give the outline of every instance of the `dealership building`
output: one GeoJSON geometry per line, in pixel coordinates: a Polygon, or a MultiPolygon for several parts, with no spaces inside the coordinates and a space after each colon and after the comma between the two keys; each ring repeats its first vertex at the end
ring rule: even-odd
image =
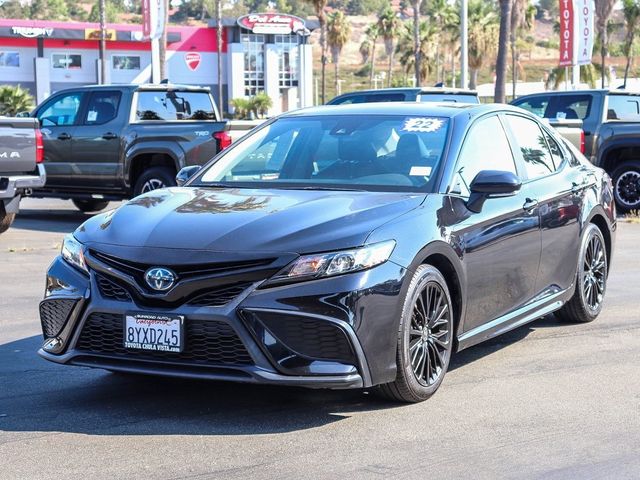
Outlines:
{"type": "MultiPolygon", "coordinates": [[[[235,19],[224,19],[221,45],[223,97],[224,106],[228,106],[228,99],[251,96],[263,91],[272,98],[273,106],[268,113],[272,115],[313,104],[312,81],[312,50],[308,41],[310,30],[318,25],[290,15],[278,14],[251,14],[235,19]]],[[[77,86],[100,83],[99,27],[94,23],[60,22],[0,19],[0,85],[20,85],[30,90],[39,102],[60,90],[77,86]]],[[[169,27],[167,35],[166,76],[171,83],[209,86],[216,99],[218,95],[217,29],[213,23],[206,27],[169,27]]],[[[122,84],[138,84],[151,82],[151,42],[143,37],[141,26],[129,24],[108,24],[106,32],[106,66],[105,83],[122,84]]]]}

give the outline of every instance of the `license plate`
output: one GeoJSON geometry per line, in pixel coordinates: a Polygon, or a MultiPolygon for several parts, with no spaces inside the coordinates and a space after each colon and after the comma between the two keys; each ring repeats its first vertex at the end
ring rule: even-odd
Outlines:
{"type": "Polygon", "coordinates": [[[124,338],[124,347],[128,349],[173,352],[181,352],[183,349],[183,329],[184,317],[177,315],[138,313],[128,313],[125,315],[124,338]]]}

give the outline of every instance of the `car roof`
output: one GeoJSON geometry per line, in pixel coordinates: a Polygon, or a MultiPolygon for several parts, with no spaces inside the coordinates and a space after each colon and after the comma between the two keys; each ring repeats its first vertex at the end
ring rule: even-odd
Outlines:
{"type": "Polygon", "coordinates": [[[524,97],[538,96],[545,95],[570,95],[589,94],[593,93],[615,95],[640,95],[640,91],[635,91],[623,89],[580,89],[576,90],[557,90],[537,92],[519,96],[515,100],[524,97]]]}
{"type": "Polygon", "coordinates": [[[465,113],[473,117],[494,111],[510,111],[525,112],[521,109],[504,104],[477,104],[467,103],[433,102],[418,103],[410,102],[380,102],[378,103],[371,103],[332,105],[326,105],[301,109],[282,114],[281,118],[292,117],[313,116],[348,115],[412,115],[443,117],[454,117],[465,113]]]}
{"type": "Polygon", "coordinates": [[[149,90],[156,91],[160,90],[163,91],[167,90],[190,91],[210,91],[210,87],[165,83],[160,84],[113,84],[91,85],[84,85],[76,87],[65,88],[64,90],[60,90],[55,93],[58,93],[67,90],[111,90],[115,89],[135,91],[140,91],[149,90]]]}
{"type": "Polygon", "coordinates": [[[429,94],[467,95],[477,96],[477,91],[473,90],[444,87],[389,87],[391,88],[371,89],[367,89],[354,91],[341,94],[333,98],[331,101],[339,98],[343,98],[352,96],[376,94],[381,95],[395,93],[429,94]]]}

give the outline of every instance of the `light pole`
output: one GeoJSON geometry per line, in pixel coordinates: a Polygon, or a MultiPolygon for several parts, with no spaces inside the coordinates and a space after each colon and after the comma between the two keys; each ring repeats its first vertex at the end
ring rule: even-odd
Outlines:
{"type": "Polygon", "coordinates": [[[105,0],[100,0],[99,4],[100,14],[100,43],[99,47],[100,63],[101,73],[100,84],[105,84],[106,82],[106,16],[106,9],[105,0]]]}
{"type": "Polygon", "coordinates": [[[461,25],[461,30],[460,34],[461,38],[461,88],[465,89],[468,88],[468,0],[461,0],[461,9],[460,13],[461,25]]]}

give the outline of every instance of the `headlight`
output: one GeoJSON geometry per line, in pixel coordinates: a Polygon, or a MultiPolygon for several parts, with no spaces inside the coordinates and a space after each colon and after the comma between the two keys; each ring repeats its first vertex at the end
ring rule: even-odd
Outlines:
{"type": "Polygon", "coordinates": [[[82,244],[78,241],[75,238],[71,233],[65,236],[62,244],[61,253],[62,257],[70,264],[83,271],[88,273],[88,272],[83,253],[82,244]]]}
{"type": "Polygon", "coordinates": [[[328,253],[305,255],[300,257],[287,266],[269,281],[275,283],[313,279],[349,273],[374,267],[387,261],[395,246],[395,241],[391,240],[349,250],[328,253]]]}

